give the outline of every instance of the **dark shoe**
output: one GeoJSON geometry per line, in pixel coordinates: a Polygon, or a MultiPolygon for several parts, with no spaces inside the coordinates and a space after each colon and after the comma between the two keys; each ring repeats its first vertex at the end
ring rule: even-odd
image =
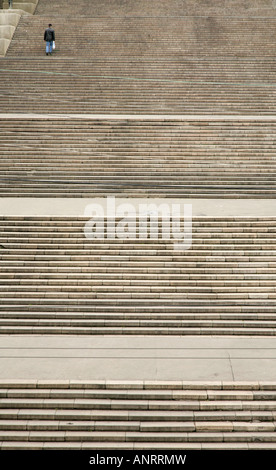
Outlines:
{"type": "Polygon", "coordinates": [[[48,53],[45,54],[48,56],[48,53]]]}

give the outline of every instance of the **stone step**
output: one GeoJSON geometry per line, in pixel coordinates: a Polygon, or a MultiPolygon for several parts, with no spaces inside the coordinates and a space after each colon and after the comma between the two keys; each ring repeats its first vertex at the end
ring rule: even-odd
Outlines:
{"type": "Polygon", "coordinates": [[[144,422],[154,426],[156,422],[165,425],[172,422],[176,425],[183,422],[188,423],[196,421],[203,423],[214,424],[218,421],[221,422],[232,422],[236,424],[242,423],[247,424],[275,423],[275,412],[269,411],[190,411],[168,411],[164,410],[160,411],[150,410],[145,411],[125,410],[81,410],[37,409],[23,409],[17,408],[8,409],[1,409],[1,416],[0,425],[1,429],[17,428],[23,425],[27,429],[31,427],[43,426],[45,422],[47,426],[51,426],[57,430],[62,426],[90,426],[96,422],[108,426],[108,421],[130,425],[136,425],[144,422]]]}
{"type": "Polygon", "coordinates": [[[40,311],[41,319],[45,316],[55,313],[57,318],[62,315],[68,314],[71,319],[73,314],[77,314],[75,318],[84,317],[100,318],[104,315],[114,315],[114,319],[121,315],[125,318],[131,318],[136,315],[154,318],[159,318],[168,314],[173,319],[182,317],[186,318],[187,314],[192,316],[200,314],[208,316],[214,314],[216,319],[218,314],[222,319],[224,315],[244,314],[247,319],[251,314],[253,318],[262,318],[263,315],[271,319],[270,314],[274,314],[274,302],[246,302],[220,301],[196,302],[192,300],[188,302],[177,302],[173,303],[167,299],[160,302],[149,300],[145,303],[130,302],[126,299],[125,301],[109,303],[105,300],[99,298],[96,304],[92,299],[90,303],[78,302],[69,302],[58,305],[53,302],[39,303],[33,302],[32,304],[24,303],[10,303],[8,310],[3,301],[0,310],[3,314],[3,318],[8,315],[18,314],[18,312],[26,312],[26,318],[33,313],[37,315],[40,311]]]}
{"type": "Polygon", "coordinates": [[[38,389],[63,390],[72,389],[95,390],[99,389],[110,390],[161,390],[167,390],[171,391],[178,390],[202,390],[206,391],[219,390],[238,390],[250,391],[252,390],[271,391],[275,390],[275,381],[271,380],[263,381],[212,381],[194,381],[176,380],[172,381],[168,380],[111,380],[107,379],[97,380],[82,380],[72,379],[68,380],[30,379],[6,379],[0,378],[0,388],[5,390],[20,389],[28,390],[31,389],[38,389]]]}
{"type": "MultiPolygon", "coordinates": [[[[227,193],[223,193],[219,190],[218,192],[210,190],[196,192],[190,191],[186,191],[183,194],[183,190],[173,192],[163,191],[159,190],[148,192],[150,191],[139,191],[135,190],[124,191],[124,195],[131,198],[137,198],[141,192],[143,193],[143,197],[167,197],[171,198],[173,197],[178,198],[182,197],[193,198],[191,197],[200,198],[217,198],[230,199],[242,197],[252,199],[275,199],[274,190],[261,192],[244,190],[244,193],[239,189],[230,191],[227,193]]],[[[70,196],[78,198],[83,197],[106,197],[106,195],[118,197],[122,195],[121,191],[111,189],[107,187],[102,190],[96,190],[91,193],[89,188],[85,194],[82,189],[80,192],[70,192],[70,196]]],[[[23,188],[24,193],[24,197],[33,198],[34,197],[34,190],[38,198],[46,198],[50,197],[55,198],[59,198],[64,197],[64,188],[61,191],[53,189],[50,194],[49,191],[41,189],[35,189],[33,185],[28,189],[23,188]]],[[[2,193],[1,198],[10,197],[12,192],[13,197],[22,198],[22,187],[18,188],[14,188],[14,186],[10,186],[6,193],[2,193]]]]}
{"type": "MultiPolygon", "coordinates": [[[[16,239],[7,237],[0,237],[0,242],[4,244],[4,248],[1,249],[2,253],[19,253],[24,254],[43,253],[55,255],[68,253],[73,255],[80,254],[86,255],[90,254],[93,248],[93,256],[101,255],[105,252],[107,248],[103,243],[99,243],[99,239],[85,240],[81,237],[75,238],[74,243],[67,239],[60,240],[50,238],[46,239],[39,238],[35,239],[29,234],[30,243],[26,243],[26,239],[17,237],[16,239]]],[[[194,252],[199,254],[203,251],[214,250],[219,251],[230,250],[253,250],[257,252],[260,250],[266,251],[275,249],[275,240],[270,236],[273,234],[268,235],[269,238],[256,238],[253,240],[248,237],[241,239],[238,238],[222,239],[209,238],[202,240],[202,237],[206,235],[201,233],[194,241],[194,252]]],[[[125,243],[114,240],[112,244],[108,242],[108,247],[113,255],[121,254],[142,256],[146,254],[149,256],[155,255],[157,256],[162,255],[175,256],[175,250],[170,245],[168,240],[158,244],[155,239],[151,242],[145,238],[146,243],[141,239],[138,238],[139,232],[137,232],[137,238],[140,242],[138,246],[133,243],[134,238],[128,239],[129,243],[125,243]]]]}
{"type": "Polygon", "coordinates": [[[164,432],[160,431],[154,432],[136,432],[116,430],[117,431],[94,431],[90,429],[89,431],[31,431],[10,431],[0,432],[0,437],[2,445],[0,449],[5,450],[5,441],[15,442],[30,441],[31,446],[32,441],[39,442],[73,442],[92,442],[96,443],[101,442],[102,444],[112,442],[136,442],[139,446],[139,442],[144,442],[148,445],[156,442],[161,443],[165,449],[167,442],[171,443],[202,442],[200,443],[211,442],[216,443],[221,442],[223,447],[227,441],[231,443],[242,442],[252,442],[259,441],[272,444],[274,449],[276,448],[276,437],[275,432],[259,432],[256,438],[256,432],[236,432],[233,436],[233,432],[224,431],[228,426],[222,426],[222,432],[212,432],[211,428],[208,432],[200,432],[196,435],[192,432],[185,431],[181,432],[174,431],[170,432],[164,432]]]}
{"type": "MultiPolygon", "coordinates": [[[[133,290],[144,289],[147,287],[151,289],[164,289],[164,291],[177,290],[184,292],[184,289],[189,289],[192,291],[206,288],[210,285],[210,281],[191,281],[187,280],[179,281],[168,280],[160,281],[151,281],[151,286],[148,286],[148,279],[131,281],[124,279],[120,280],[120,286],[115,285],[117,280],[111,279],[114,283],[113,285],[104,278],[101,280],[93,280],[93,285],[101,290],[109,286],[110,290],[114,290],[123,289],[127,290],[133,288],[133,290]]],[[[249,291],[253,288],[259,287],[265,293],[265,288],[269,288],[273,291],[275,280],[253,281],[242,279],[243,280],[231,281],[212,281],[212,288],[214,288],[218,291],[223,288],[228,289],[237,286],[243,288],[248,287],[249,291]]],[[[87,286],[87,279],[80,281],[75,281],[61,278],[60,280],[48,280],[40,279],[40,288],[50,291],[55,289],[60,290],[60,287],[64,287],[64,290],[75,288],[77,290],[82,291],[91,290],[91,287],[87,286]]],[[[13,290],[25,292],[26,291],[30,292],[38,288],[34,286],[34,276],[30,280],[20,280],[16,279],[10,280],[5,279],[0,279],[0,284],[2,287],[3,291],[13,290]]]]}
{"type": "Polygon", "coordinates": [[[202,325],[209,326],[211,321],[212,326],[221,326],[224,320],[227,328],[227,324],[237,326],[240,320],[241,326],[255,323],[255,326],[259,326],[260,322],[266,322],[264,326],[268,326],[268,320],[272,324],[276,317],[271,313],[245,313],[239,314],[235,312],[207,313],[193,313],[192,310],[187,313],[178,314],[166,313],[153,314],[151,313],[128,313],[109,312],[84,314],[77,312],[68,313],[60,312],[31,312],[23,310],[19,312],[1,312],[1,320],[4,325],[4,319],[19,320],[24,317],[22,324],[24,327],[27,320],[31,319],[35,321],[35,326],[39,326],[44,324],[45,320],[50,319],[49,324],[53,325],[61,320],[65,323],[67,319],[67,326],[71,324],[72,319],[72,324],[82,326],[81,322],[96,326],[109,326],[123,324],[133,325],[135,326],[139,325],[150,326],[158,319],[157,326],[174,326],[176,321],[181,325],[186,324],[189,326],[189,321],[194,320],[190,326],[195,325],[199,325],[202,321],[202,325]]]}
{"type": "MultiPolygon", "coordinates": [[[[208,227],[207,231],[220,232],[225,230],[232,231],[235,227],[240,229],[241,233],[253,227],[254,231],[259,228],[264,228],[266,232],[268,228],[274,228],[275,220],[276,220],[274,216],[250,216],[242,218],[238,215],[236,216],[228,217],[200,216],[195,216],[193,225],[199,229],[204,231],[208,227]]],[[[71,216],[42,216],[36,215],[32,216],[28,215],[18,215],[20,216],[12,215],[1,215],[0,218],[2,229],[6,226],[11,230],[20,226],[29,226],[31,230],[36,230],[40,231],[49,230],[49,222],[54,227],[61,227],[61,231],[65,231],[69,228],[73,228],[83,226],[83,222],[88,220],[88,217],[81,216],[72,218],[71,216]]],[[[122,219],[116,215],[115,220],[118,221],[122,219]]]]}
{"type": "Polygon", "coordinates": [[[99,449],[116,450],[154,450],[152,449],[161,450],[198,450],[274,450],[275,448],[274,444],[261,442],[262,443],[226,443],[193,443],[189,442],[179,443],[172,443],[168,442],[164,443],[157,443],[159,442],[149,443],[122,442],[114,443],[110,442],[106,443],[98,442],[81,443],[55,442],[38,442],[23,441],[19,442],[3,442],[0,450],[10,450],[14,451],[23,450],[57,450],[61,451],[68,450],[95,450],[99,451],[99,449]]]}
{"type": "Polygon", "coordinates": [[[56,313],[67,312],[97,313],[113,312],[119,314],[141,313],[145,314],[172,313],[182,314],[198,312],[217,313],[218,311],[222,313],[235,313],[266,314],[274,312],[275,304],[273,300],[252,299],[251,301],[238,299],[234,300],[227,299],[223,300],[214,299],[196,300],[190,299],[185,302],[185,300],[172,302],[172,300],[165,298],[161,300],[153,299],[149,299],[144,302],[136,299],[113,300],[112,302],[102,298],[85,301],[85,299],[79,300],[67,299],[60,302],[56,299],[51,299],[36,301],[33,298],[30,304],[30,299],[23,298],[19,299],[9,300],[6,302],[2,299],[1,311],[7,312],[7,304],[9,313],[17,311],[21,308],[21,312],[34,312],[41,311],[42,313],[56,311],[56,313]]]}
{"type": "MultiPolygon", "coordinates": [[[[7,329],[10,330],[14,324],[14,329],[35,327],[40,328],[56,329],[52,332],[58,333],[58,328],[66,329],[67,328],[74,328],[74,332],[79,334],[83,331],[87,334],[91,333],[94,329],[104,331],[106,327],[106,334],[118,333],[118,328],[124,328],[130,331],[132,326],[136,333],[142,334],[143,329],[150,334],[150,329],[154,329],[158,332],[164,331],[162,334],[166,334],[166,328],[180,328],[173,334],[183,334],[184,329],[194,328],[198,331],[214,328],[214,331],[218,331],[219,329],[228,331],[233,329],[241,334],[244,330],[249,329],[251,333],[256,329],[256,334],[263,332],[271,331],[270,334],[275,335],[275,318],[270,321],[262,319],[256,319],[255,321],[244,319],[241,315],[239,320],[232,320],[228,319],[224,320],[219,319],[215,320],[203,319],[195,320],[175,319],[177,320],[161,319],[155,320],[150,318],[147,320],[131,320],[125,319],[121,320],[107,319],[103,320],[67,319],[58,319],[54,318],[50,319],[25,319],[16,318],[0,319],[0,327],[2,332],[7,329]],[[141,333],[136,329],[141,327],[141,333]]],[[[94,334],[100,334],[98,330],[94,334]]],[[[249,334],[248,332],[243,334],[249,334]]]]}
{"type": "MultiPolygon", "coordinates": [[[[204,402],[200,401],[191,401],[161,400],[163,401],[153,400],[149,401],[126,399],[111,399],[107,400],[101,399],[67,399],[63,398],[59,399],[41,399],[37,398],[26,401],[26,399],[12,399],[14,400],[4,399],[0,399],[0,409],[12,408],[33,409],[44,409],[53,408],[57,410],[69,409],[73,408],[74,410],[82,409],[95,410],[93,409],[106,410],[112,409],[119,410],[157,410],[161,411],[166,410],[182,411],[191,410],[195,411],[200,409],[208,411],[213,411],[217,409],[225,411],[233,410],[236,411],[271,411],[275,412],[276,408],[276,401],[227,401],[208,401],[204,402]]],[[[206,423],[202,423],[202,427],[206,425],[206,423]]],[[[276,424],[272,423],[273,427],[276,424]]]]}
{"type": "Polygon", "coordinates": [[[62,304],[64,301],[80,303],[81,301],[88,302],[97,299],[98,303],[101,299],[112,299],[112,302],[118,300],[119,302],[130,301],[130,299],[135,299],[145,305],[149,300],[157,301],[164,300],[171,301],[173,304],[178,301],[185,303],[194,300],[205,302],[212,300],[231,301],[235,302],[239,300],[244,302],[248,301],[253,303],[257,302],[264,303],[275,302],[276,297],[275,291],[271,289],[267,290],[261,289],[258,292],[245,289],[239,291],[235,289],[210,289],[204,293],[204,289],[187,289],[187,291],[183,291],[176,289],[170,292],[163,292],[162,289],[149,291],[139,288],[120,291],[115,291],[106,286],[105,289],[97,289],[91,286],[90,294],[85,290],[81,290],[74,287],[74,292],[72,293],[57,289],[52,291],[45,288],[42,292],[29,290],[6,293],[0,297],[4,303],[10,303],[18,302],[18,299],[22,299],[22,303],[27,303],[32,300],[35,305],[35,299],[38,299],[38,303],[49,302],[53,302],[57,305],[62,304]]]}
{"type": "Polygon", "coordinates": [[[76,285],[62,286],[50,286],[46,285],[32,286],[15,286],[12,288],[9,286],[1,286],[2,293],[1,297],[26,297],[31,298],[40,296],[53,298],[57,296],[65,298],[72,297],[69,293],[74,292],[75,296],[79,295],[79,299],[85,296],[87,299],[96,297],[94,293],[97,288],[97,296],[100,297],[108,291],[111,299],[119,297],[123,299],[130,293],[132,298],[139,298],[142,294],[145,299],[149,298],[160,297],[160,293],[169,298],[174,296],[181,296],[182,293],[185,299],[187,294],[191,294],[186,298],[193,298],[194,294],[198,294],[198,298],[204,298],[204,293],[209,298],[216,297],[216,295],[225,294],[226,298],[266,298],[271,299],[276,298],[275,293],[275,282],[267,286],[251,286],[246,283],[242,286],[234,287],[212,285],[211,287],[193,286],[188,285],[184,287],[162,286],[158,285],[153,287],[147,285],[141,286],[120,286],[109,284],[104,285],[82,286],[76,285]]]}
{"type": "Polygon", "coordinates": [[[97,336],[108,335],[115,336],[119,335],[136,336],[142,335],[147,336],[194,336],[231,336],[235,337],[239,336],[244,337],[270,337],[276,335],[276,329],[272,328],[256,328],[244,327],[240,328],[230,327],[230,328],[207,326],[201,325],[203,326],[197,328],[193,326],[183,328],[178,326],[176,327],[163,327],[158,328],[142,327],[133,327],[129,328],[125,327],[83,327],[65,327],[29,326],[6,326],[0,328],[0,335],[9,335],[13,334],[18,335],[68,335],[97,336]]]}
{"type": "Polygon", "coordinates": [[[112,336],[120,335],[127,336],[164,336],[206,336],[234,336],[251,337],[249,336],[262,337],[266,336],[268,337],[275,336],[275,328],[267,326],[250,326],[246,325],[238,326],[220,326],[215,322],[202,321],[201,326],[196,326],[194,321],[189,327],[187,321],[184,326],[178,325],[172,326],[168,325],[156,327],[146,326],[141,325],[137,326],[130,325],[118,326],[109,326],[108,324],[103,327],[95,325],[83,327],[69,324],[65,326],[57,325],[53,322],[51,326],[35,324],[30,326],[24,325],[20,325],[1,326],[1,335],[15,334],[20,335],[29,335],[33,334],[40,335],[80,335],[84,336],[91,335],[97,336],[101,335],[112,336]]]}
{"type": "MultiPolygon", "coordinates": [[[[34,255],[39,256],[47,255],[49,259],[58,257],[64,257],[69,255],[73,257],[77,255],[83,259],[88,256],[92,259],[98,260],[105,254],[108,248],[103,246],[97,249],[93,243],[84,245],[80,244],[76,248],[76,244],[72,246],[55,244],[52,247],[43,245],[33,244],[28,245],[24,243],[16,244],[8,242],[4,239],[5,248],[1,250],[2,258],[9,256],[21,255],[23,257],[34,255]]],[[[238,256],[243,255],[260,255],[264,256],[271,255],[272,260],[276,247],[273,240],[268,240],[262,244],[258,243],[250,244],[242,244],[236,243],[232,240],[228,243],[216,243],[200,245],[199,243],[194,245],[190,252],[191,256],[198,256],[216,254],[219,256],[225,254],[229,255],[234,253],[238,256]]],[[[126,244],[119,246],[113,245],[109,255],[111,260],[118,256],[130,257],[137,258],[142,261],[146,255],[150,261],[153,256],[156,261],[163,259],[168,260],[181,258],[181,255],[176,254],[173,246],[171,247],[168,239],[166,245],[156,248],[151,245],[147,245],[143,247],[133,247],[126,244]]],[[[139,233],[137,232],[137,240],[139,233]]]]}
{"type": "Polygon", "coordinates": [[[266,250],[264,249],[259,250],[252,248],[252,250],[235,250],[235,248],[221,249],[207,249],[200,251],[195,249],[190,252],[186,256],[182,255],[173,255],[165,251],[155,255],[150,252],[146,257],[145,253],[142,255],[134,251],[131,255],[122,250],[122,252],[107,254],[107,250],[102,250],[102,253],[91,255],[91,250],[83,250],[88,253],[80,253],[78,250],[75,254],[69,251],[63,254],[61,249],[56,252],[59,254],[53,254],[50,249],[48,254],[46,249],[40,253],[36,250],[27,253],[23,250],[9,250],[5,251],[0,257],[1,260],[16,260],[19,254],[22,261],[47,261],[59,264],[68,261],[91,261],[95,262],[95,266],[102,261],[106,264],[110,261],[110,266],[115,262],[120,262],[121,265],[130,261],[142,265],[146,261],[153,263],[159,267],[161,262],[166,263],[173,263],[181,260],[186,262],[201,261],[236,262],[256,261],[260,262],[268,260],[275,263],[275,249],[266,250]],[[210,256],[214,256],[214,260],[207,260],[210,256]],[[226,255],[226,259],[222,258],[226,255]]]}
{"type": "Polygon", "coordinates": [[[233,439],[232,432],[244,434],[239,435],[235,434],[236,439],[240,441],[251,441],[256,439],[256,433],[261,434],[257,436],[276,442],[275,423],[269,422],[254,423],[242,422],[234,423],[230,421],[224,422],[209,422],[205,424],[200,422],[195,425],[190,422],[185,423],[173,422],[165,422],[143,423],[133,421],[129,422],[83,421],[78,421],[73,423],[61,421],[17,420],[0,420],[0,432],[5,439],[8,433],[12,432],[16,435],[24,431],[24,436],[28,432],[34,431],[35,432],[39,431],[43,433],[54,432],[76,432],[76,439],[81,436],[80,432],[127,432],[139,432],[139,437],[145,438],[144,433],[161,433],[162,438],[162,432],[171,433],[175,436],[175,433],[192,433],[197,432],[197,435],[188,436],[190,441],[196,441],[200,438],[207,441],[213,441],[213,433],[217,433],[216,438],[222,437],[220,433],[225,433],[224,438],[229,441],[233,439]],[[212,434],[212,437],[206,434],[212,434]]]}
{"type": "Polygon", "coordinates": [[[53,388],[42,388],[43,380],[39,389],[35,388],[24,388],[23,383],[21,388],[3,388],[1,385],[0,394],[0,398],[25,399],[34,399],[32,398],[45,399],[51,398],[55,399],[66,398],[98,399],[103,398],[107,399],[156,400],[229,400],[276,400],[276,389],[252,390],[245,390],[241,387],[238,391],[234,389],[217,389],[213,390],[210,383],[210,389],[194,390],[195,389],[187,390],[182,388],[172,389],[167,388],[163,389],[151,389],[149,383],[146,389],[138,388],[133,383],[133,388],[129,389],[125,386],[120,389],[119,386],[115,389],[102,387],[96,388],[97,381],[94,390],[92,385],[88,388],[80,388],[74,387],[74,380],[72,388],[65,388],[65,386],[60,388],[55,388],[53,383],[53,388]]]}
{"type": "MultiPolygon", "coordinates": [[[[211,278],[214,281],[219,280],[225,284],[236,281],[241,283],[242,281],[257,282],[261,284],[266,281],[275,280],[275,274],[265,274],[264,269],[256,273],[249,274],[245,272],[241,273],[241,269],[235,273],[231,273],[226,270],[223,270],[215,275],[210,268],[207,272],[200,270],[193,270],[189,273],[185,273],[177,270],[162,274],[154,273],[149,271],[145,273],[129,269],[127,274],[128,278],[126,281],[123,273],[118,269],[111,273],[98,269],[98,278],[94,277],[95,284],[100,284],[108,283],[109,280],[118,280],[130,284],[134,283],[139,284],[150,279],[154,286],[157,281],[164,285],[168,285],[172,284],[177,285],[184,281],[190,283],[199,281],[198,284],[209,282],[211,278]]],[[[50,270],[46,273],[41,270],[41,272],[31,271],[30,267],[23,268],[15,270],[11,267],[7,268],[2,267],[1,274],[0,283],[8,283],[28,284],[31,279],[41,279],[41,284],[45,283],[52,284],[61,280],[66,284],[70,281],[77,285],[81,285],[87,281],[93,279],[94,270],[88,270],[84,272],[75,269],[71,273],[63,270],[50,270]]]]}

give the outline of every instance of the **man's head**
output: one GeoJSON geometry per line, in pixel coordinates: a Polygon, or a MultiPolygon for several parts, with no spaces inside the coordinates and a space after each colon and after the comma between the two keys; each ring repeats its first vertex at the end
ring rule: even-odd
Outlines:
{"type": "Polygon", "coordinates": [[[52,27],[52,24],[49,24],[49,27],[52,27]]]}

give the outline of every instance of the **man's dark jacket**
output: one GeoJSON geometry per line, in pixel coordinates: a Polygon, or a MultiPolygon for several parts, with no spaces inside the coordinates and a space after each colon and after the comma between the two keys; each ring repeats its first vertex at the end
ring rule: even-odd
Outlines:
{"type": "Polygon", "coordinates": [[[55,33],[53,29],[49,27],[49,28],[46,29],[44,35],[44,40],[47,41],[55,41],[55,33]]]}

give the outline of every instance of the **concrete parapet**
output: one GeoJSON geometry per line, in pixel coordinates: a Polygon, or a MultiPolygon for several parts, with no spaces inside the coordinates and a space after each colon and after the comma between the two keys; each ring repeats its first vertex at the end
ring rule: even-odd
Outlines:
{"type": "Polygon", "coordinates": [[[14,26],[10,25],[1,25],[0,23],[0,35],[1,39],[10,39],[13,35],[15,28],[14,26]]]}
{"type": "MultiPolygon", "coordinates": [[[[6,51],[7,51],[10,41],[9,39],[1,38],[0,39],[0,57],[6,56],[5,55],[6,51]]],[[[0,29],[0,33],[1,35],[1,31],[0,29]]]]}
{"type": "Polygon", "coordinates": [[[32,14],[33,14],[36,8],[36,4],[31,2],[21,3],[22,2],[17,2],[12,4],[15,9],[21,9],[26,12],[32,14]]]}
{"type": "Polygon", "coordinates": [[[16,26],[22,14],[24,14],[26,13],[22,10],[19,9],[15,10],[4,10],[0,11],[0,25],[9,25],[16,26]]]}
{"type": "MultiPolygon", "coordinates": [[[[12,7],[13,9],[17,7],[15,5],[19,4],[30,3],[37,5],[38,1],[39,0],[28,0],[28,2],[25,1],[27,0],[13,0],[13,5],[12,7]]],[[[4,0],[3,4],[7,4],[9,3],[8,0],[4,0]]]]}
{"type": "MultiPolygon", "coordinates": [[[[0,57],[5,55],[18,23],[22,15],[30,14],[32,12],[29,12],[23,8],[25,4],[19,3],[22,8],[14,9],[5,9],[0,12],[0,57]]],[[[4,4],[5,6],[5,1],[4,4]]]]}
{"type": "Polygon", "coordinates": [[[28,2],[27,2],[24,0],[13,0],[12,4],[12,8],[9,8],[9,2],[8,0],[4,0],[3,3],[3,8],[11,10],[20,9],[28,13],[33,14],[36,8],[38,1],[39,0],[28,0],[28,2]]]}

